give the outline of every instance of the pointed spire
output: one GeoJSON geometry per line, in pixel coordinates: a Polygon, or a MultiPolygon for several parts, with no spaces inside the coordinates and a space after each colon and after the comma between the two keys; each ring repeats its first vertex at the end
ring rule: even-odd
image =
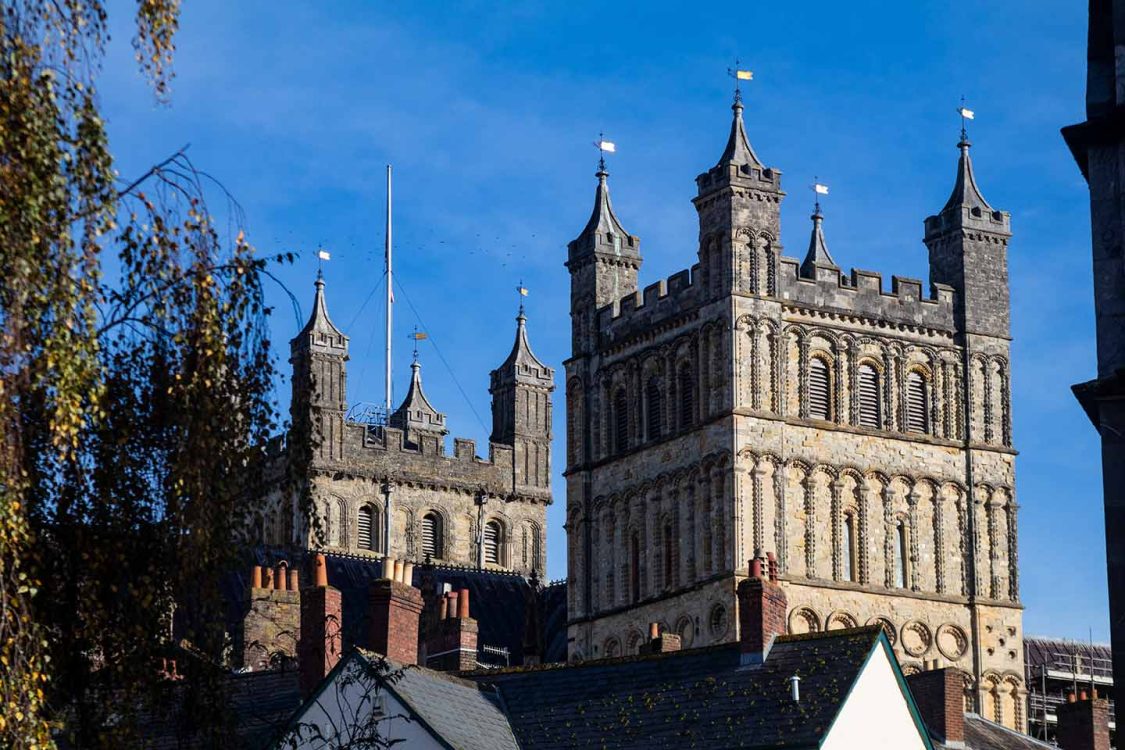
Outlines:
{"type": "Polygon", "coordinates": [[[411,365],[412,375],[409,389],[402,403],[391,416],[388,422],[391,427],[408,431],[423,431],[442,435],[446,434],[445,415],[437,411],[431,404],[423,391],[421,375],[421,365],[416,356],[411,365]]]}
{"type": "Polygon", "coordinates": [[[992,213],[993,209],[983,196],[976,182],[969,150],[971,146],[963,129],[961,139],[957,145],[960,152],[957,174],[952,194],[942,210],[943,212],[957,208],[966,207],[992,213]]]}
{"type": "Polygon", "coordinates": [[[517,382],[536,383],[544,379],[553,380],[553,370],[540,361],[533,352],[529,344],[526,325],[527,318],[521,301],[519,313],[516,318],[517,326],[515,340],[510,353],[502,365],[494,371],[494,377],[513,380],[517,382]]]}
{"type": "Polygon", "coordinates": [[[732,164],[741,166],[747,164],[759,167],[763,166],[751,146],[746,133],[743,118],[743,106],[740,96],[736,94],[735,100],[732,106],[733,118],[730,133],[726,147],[719,161],[717,166],[732,164]]]}
{"type": "Polygon", "coordinates": [[[591,236],[599,238],[605,238],[612,234],[617,236],[624,245],[629,235],[616,216],[611,203],[607,179],[609,174],[602,159],[596,174],[598,184],[596,189],[594,207],[587,224],[575,242],[591,236]]]}
{"type": "Polygon", "coordinates": [[[801,266],[801,275],[807,278],[817,278],[816,269],[828,269],[838,272],[839,268],[831,256],[827,247],[822,227],[823,217],[818,204],[814,213],[811,217],[813,225],[809,246],[806,256],[801,266]]]}
{"type": "Polygon", "coordinates": [[[325,284],[322,272],[318,270],[315,286],[315,294],[311,314],[304,327],[291,341],[291,350],[295,351],[304,348],[326,351],[344,349],[346,354],[348,339],[334,324],[328,314],[324,290],[325,284]]]}

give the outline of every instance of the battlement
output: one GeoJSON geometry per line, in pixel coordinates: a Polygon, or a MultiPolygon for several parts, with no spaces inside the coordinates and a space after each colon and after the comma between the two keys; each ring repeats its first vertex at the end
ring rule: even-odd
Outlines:
{"type": "Polygon", "coordinates": [[[513,447],[496,443],[489,443],[489,459],[483,459],[477,455],[475,439],[453,437],[453,453],[446,453],[445,438],[435,435],[421,434],[417,444],[406,443],[404,430],[387,426],[350,424],[346,427],[357,432],[362,431],[363,448],[369,450],[377,450],[432,459],[442,459],[451,463],[470,464],[511,470],[513,463],[513,447]]]}
{"type": "Polygon", "coordinates": [[[659,322],[676,316],[695,306],[698,301],[699,264],[695,264],[689,269],[684,269],[670,276],[601,308],[597,312],[597,326],[599,334],[616,338],[637,330],[648,329],[659,322]]]}
{"type": "Polygon", "coordinates": [[[750,164],[739,164],[728,163],[717,165],[696,177],[698,195],[702,196],[714,188],[729,184],[736,184],[742,187],[769,189],[772,193],[780,191],[780,171],[769,167],[761,167],[750,164]]]}
{"type": "Polygon", "coordinates": [[[884,291],[882,274],[853,268],[849,277],[834,269],[817,268],[815,280],[799,276],[800,262],[794,258],[782,257],[780,263],[780,283],[781,297],[788,302],[813,306],[821,309],[883,320],[894,323],[913,325],[951,331],[955,329],[954,316],[954,289],[946,284],[930,283],[930,296],[923,296],[923,281],[892,275],[891,291],[884,291]]]}

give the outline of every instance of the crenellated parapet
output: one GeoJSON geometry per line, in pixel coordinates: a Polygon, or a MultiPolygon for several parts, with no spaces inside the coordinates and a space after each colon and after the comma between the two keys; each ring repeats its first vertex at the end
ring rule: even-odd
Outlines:
{"type": "Polygon", "coordinates": [[[697,308],[701,301],[699,281],[699,265],[695,264],[691,269],[684,269],[639,291],[625,296],[599,309],[596,315],[596,322],[599,346],[606,347],[640,332],[650,332],[697,308]]]}
{"type": "Polygon", "coordinates": [[[924,281],[893,275],[889,292],[884,288],[882,275],[877,272],[855,269],[848,275],[824,268],[817,268],[815,278],[801,276],[799,261],[793,258],[782,258],[780,277],[781,297],[789,304],[804,305],[891,323],[925,327],[948,331],[955,331],[954,303],[955,291],[950,285],[931,282],[928,295],[923,293],[924,281]]]}

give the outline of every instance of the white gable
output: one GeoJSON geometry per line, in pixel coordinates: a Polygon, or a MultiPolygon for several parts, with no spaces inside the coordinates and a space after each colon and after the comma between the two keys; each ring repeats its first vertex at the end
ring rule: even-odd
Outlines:
{"type": "Polygon", "coordinates": [[[377,722],[379,737],[385,741],[397,741],[401,747],[425,750],[443,750],[446,746],[436,740],[417,720],[413,720],[413,712],[399,701],[386,689],[381,690],[377,699],[373,696],[363,696],[365,679],[354,679],[359,659],[353,658],[323,689],[312,703],[307,704],[295,721],[291,731],[274,747],[298,750],[327,750],[348,745],[349,741],[355,741],[363,730],[356,727],[371,727],[370,722],[377,722]],[[373,716],[373,709],[379,711],[380,717],[373,716]]]}
{"type": "Polygon", "coordinates": [[[898,750],[925,750],[928,746],[911,713],[908,702],[897,681],[886,649],[880,642],[859,675],[848,697],[822,745],[823,750],[850,750],[876,748],[894,748],[898,750]]]}

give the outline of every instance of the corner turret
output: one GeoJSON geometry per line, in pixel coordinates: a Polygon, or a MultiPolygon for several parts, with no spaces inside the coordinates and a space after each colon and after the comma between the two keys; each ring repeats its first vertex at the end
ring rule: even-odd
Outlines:
{"type": "Polygon", "coordinates": [[[552,406],[551,394],[554,390],[554,371],[539,360],[532,351],[527,338],[526,317],[521,306],[517,320],[516,337],[511,351],[504,363],[490,374],[493,422],[491,442],[514,446],[513,487],[531,487],[550,491],[550,444],[552,436],[551,415],[552,406]]]}
{"type": "Polygon", "coordinates": [[[404,431],[406,443],[420,445],[422,437],[436,438],[439,442],[448,432],[445,422],[445,415],[437,411],[429,402],[423,391],[421,376],[421,365],[416,358],[411,364],[412,376],[408,392],[402,403],[388,419],[388,426],[404,431]]]}
{"type": "Polygon", "coordinates": [[[346,407],[346,363],[349,358],[349,339],[332,322],[328,314],[324,292],[325,284],[322,276],[318,273],[312,313],[304,327],[290,342],[292,373],[291,422],[298,432],[308,428],[311,434],[315,455],[322,458],[338,458],[341,451],[340,443],[346,407]]]}
{"type": "Polygon", "coordinates": [[[571,310],[574,353],[586,352],[592,345],[596,310],[637,291],[637,277],[642,263],[639,238],[628,233],[616,216],[611,204],[605,166],[601,164],[596,174],[598,180],[593,211],[585,227],[577,238],[568,244],[568,259],[565,264],[571,275],[571,310]]]}
{"type": "Polygon", "coordinates": [[[801,276],[811,279],[817,279],[823,276],[832,279],[838,278],[840,270],[829,253],[823,233],[823,215],[818,206],[811,218],[813,222],[813,227],[808,250],[805,258],[800,268],[801,276]]]}
{"type": "Polygon", "coordinates": [[[785,194],[781,188],[780,171],[764,166],[752,147],[746,133],[741,99],[737,96],[732,106],[733,117],[727,144],[717,164],[696,178],[698,194],[693,200],[699,215],[699,249],[700,271],[705,294],[716,299],[733,291],[765,296],[776,296],[777,263],[780,256],[780,203],[785,194]]]}
{"type": "Polygon", "coordinates": [[[970,143],[963,134],[958,146],[960,153],[953,191],[941,212],[925,220],[925,242],[929,251],[931,281],[951,285],[955,291],[955,311],[958,327],[965,333],[1010,337],[1010,307],[1006,250],[1011,233],[1009,212],[994,209],[985,199],[977,184],[970,154],[970,143]]]}

